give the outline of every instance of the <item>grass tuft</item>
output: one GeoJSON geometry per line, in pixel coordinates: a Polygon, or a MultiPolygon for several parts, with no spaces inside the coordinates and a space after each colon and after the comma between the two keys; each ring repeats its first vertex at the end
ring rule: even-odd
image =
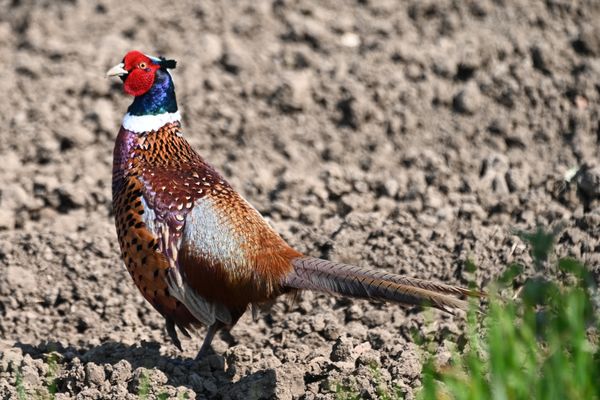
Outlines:
{"type": "Polygon", "coordinates": [[[59,368],[58,363],[58,357],[56,352],[50,352],[47,357],[48,371],[46,375],[46,386],[48,394],[50,399],[54,399],[57,392],[58,392],[57,381],[57,376],[59,368]]]}
{"type": "Polygon", "coordinates": [[[13,364],[13,366],[15,373],[15,386],[17,393],[17,398],[20,400],[26,400],[27,398],[27,394],[24,386],[23,381],[22,373],[20,368],[16,368],[13,364]]]}
{"type": "Polygon", "coordinates": [[[145,370],[141,372],[139,379],[139,384],[137,389],[138,393],[138,396],[140,400],[147,400],[151,390],[151,384],[150,379],[146,371],[145,370]]]}
{"type": "Polygon", "coordinates": [[[377,398],[380,400],[399,400],[404,398],[401,388],[397,386],[390,388],[386,385],[382,378],[380,367],[377,363],[373,363],[369,365],[370,370],[374,385],[375,383],[377,398]]]}
{"type": "Polygon", "coordinates": [[[360,392],[356,389],[356,381],[350,376],[350,383],[334,382],[330,382],[328,385],[335,386],[334,391],[336,400],[361,400],[360,392]]]}
{"type": "Polygon", "coordinates": [[[479,317],[475,303],[470,309],[467,320],[467,341],[464,354],[456,354],[450,366],[436,367],[432,357],[425,363],[420,398],[425,400],[448,399],[600,399],[600,352],[598,344],[600,330],[597,286],[588,269],[577,260],[566,258],[551,261],[555,234],[538,228],[534,233],[518,232],[518,236],[528,243],[534,263],[534,276],[526,280],[520,289],[513,292],[514,281],[527,269],[522,265],[512,264],[491,288],[487,315],[479,317]]]}

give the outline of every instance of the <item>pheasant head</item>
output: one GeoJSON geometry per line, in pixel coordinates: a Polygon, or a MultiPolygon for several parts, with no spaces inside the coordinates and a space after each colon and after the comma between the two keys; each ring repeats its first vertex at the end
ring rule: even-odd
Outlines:
{"type": "Polygon", "coordinates": [[[121,63],[109,69],[106,76],[119,76],[123,82],[124,91],[128,94],[134,96],[134,100],[127,110],[128,111],[123,121],[123,127],[131,131],[140,133],[157,129],[163,126],[167,122],[179,121],[180,117],[178,111],[173,81],[168,70],[176,67],[176,61],[166,59],[162,57],[153,57],[134,50],[127,53],[121,63]]]}

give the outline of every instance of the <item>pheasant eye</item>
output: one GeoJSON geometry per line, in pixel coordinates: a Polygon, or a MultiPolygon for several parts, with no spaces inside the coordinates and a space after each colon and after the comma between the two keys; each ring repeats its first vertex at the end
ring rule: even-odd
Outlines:
{"type": "Polygon", "coordinates": [[[147,63],[142,62],[138,65],[140,69],[145,69],[147,65],[145,64],[147,63]]]}

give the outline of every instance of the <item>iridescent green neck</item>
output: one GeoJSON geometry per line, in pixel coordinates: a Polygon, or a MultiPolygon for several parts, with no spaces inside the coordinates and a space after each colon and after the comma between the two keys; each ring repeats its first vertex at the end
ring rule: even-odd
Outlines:
{"type": "Polygon", "coordinates": [[[173,81],[169,73],[162,69],[157,70],[154,83],[150,90],[144,94],[136,97],[128,109],[128,113],[135,116],[150,115],[156,115],[166,113],[173,113],[178,110],[177,105],[173,81]]]}

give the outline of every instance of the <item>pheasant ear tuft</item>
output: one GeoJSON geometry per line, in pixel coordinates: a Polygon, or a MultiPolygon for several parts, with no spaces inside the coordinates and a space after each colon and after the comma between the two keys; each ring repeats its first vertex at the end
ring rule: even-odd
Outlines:
{"type": "Polygon", "coordinates": [[[171,59],[172,60],[168,60],[163,57],[160,57],[160,61],[159,65],[163,68],[168,69],[172,69],[176,68],[176,61],[171,59]]]}

